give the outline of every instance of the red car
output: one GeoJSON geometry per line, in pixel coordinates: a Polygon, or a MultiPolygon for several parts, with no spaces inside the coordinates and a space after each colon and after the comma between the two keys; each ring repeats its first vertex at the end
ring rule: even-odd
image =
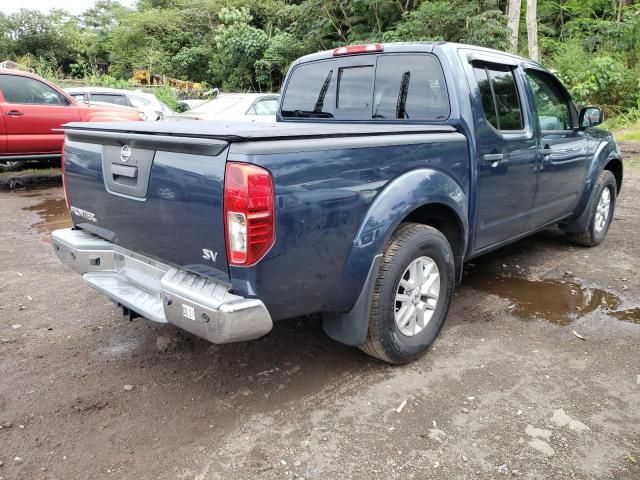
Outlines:
{"type": "Polygon", "coordinates": [[[12,69],[0,69],[0,171],[20,170],[28,160],[60,158],[64,136],[63,131],[58,131],[62,125],[71,122],[138,121],[143,119],[141,113],[134,108],[77,102],[56,86],[34,74],[12,69]]]}

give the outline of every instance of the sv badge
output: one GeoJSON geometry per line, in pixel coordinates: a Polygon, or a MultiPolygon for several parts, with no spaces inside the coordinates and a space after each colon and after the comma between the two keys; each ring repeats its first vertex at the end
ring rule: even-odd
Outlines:
{"type": "Polygon", "coordinates": [[[218,252],[214,252],[208,249],[202,249],[203,255],[203,259],[208,260],[215,262],[216,262],[217,258],[218,252]]]}

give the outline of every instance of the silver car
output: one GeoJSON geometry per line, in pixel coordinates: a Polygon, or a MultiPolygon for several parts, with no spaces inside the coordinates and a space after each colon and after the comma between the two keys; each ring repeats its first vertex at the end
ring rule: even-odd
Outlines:
{"type": "Polygon", "coordinates": [[[133,91],[101,87],[70,87],[63,90],[78,101],[82,101],[94,103],[106,103],[136,108],[144,114],[146,120],[151,121],[161,120],[176,113],[165,104],[156,98],[153,94],[145,93],[141,91],[133,91]]]}
{"type": "Polygon", "coordinates": [[[275,122],[275,117],[278,106],[279,95],[275,94],[251,93],[223,93],[218,95],[213,99],[204,102],[198,105],[194,108],[183,113],[176,114],[167,119],[171,120],[239,120],[259,122],[275,122]]]}

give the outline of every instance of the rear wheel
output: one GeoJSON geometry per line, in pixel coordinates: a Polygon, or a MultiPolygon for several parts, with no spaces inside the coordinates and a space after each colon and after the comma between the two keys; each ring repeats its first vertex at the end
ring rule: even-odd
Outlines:
{"type": "Polygon", "coordinates": [[[587,247],[593,247],[599,245],[605,238],[614,214],[616,200],[617,186],[614,175],[609,171],[603,170],[600,174],[592,190],[587,207],[588,216],[589,220],[584,231],[573,233],[565,233],[567,239],[576,244],[587,247]]]}
{"type": "Polygon", "coordinates": [[[24,168],[26,164],[26,160],[4,160],[0,159],[0,172],[18,171],[24,168]]]}
{"type": "Polygon", "coordinates": [[[405,223],[399,227],[386,246],[374,288],[370,313],[367,339],[361,349],[368,354],[387,362],[398,364],[414,360],[426,351],[436,338],[448,313],[454,287],[454,258],[450,245],[442,233],[432,227],[413,223],[405,223]]]}

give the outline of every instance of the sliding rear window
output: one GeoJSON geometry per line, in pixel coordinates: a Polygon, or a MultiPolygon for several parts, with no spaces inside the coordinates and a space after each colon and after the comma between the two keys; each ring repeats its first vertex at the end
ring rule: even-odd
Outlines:
{"type": "Polygon", "coordinates": [[[368,56],[366,63],[356,64],[350,63],[348,59],[339,58],[300,65],[293,70],[284,94],[281,114],[285,118],[322,118],[338,120],[401,121],[442,121],[449,117],[450,107],[443,72],[438,60],[431,54],[383,54],[376,56],[368,56]]]}

